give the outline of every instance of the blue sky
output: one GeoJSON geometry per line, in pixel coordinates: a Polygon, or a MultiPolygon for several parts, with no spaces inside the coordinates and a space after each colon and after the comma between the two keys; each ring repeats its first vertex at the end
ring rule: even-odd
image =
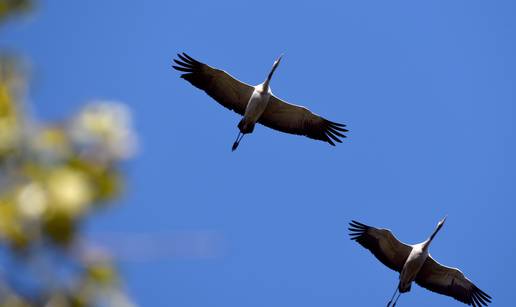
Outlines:
{"type": "MultiPolygon", "coordinates": [[[[137,260],[119,251],[127,289],[140,306],[379,306],[386,303],[396,285],[398,277],[347,236],[347,223],[352,219],[393,230],[399,239],[412,244],[426,239],[440,218],[447,214],[449,219],[430,249],[441,263],[458,267],[480,287],[494,297],[493,305],[508,306],[512,301],[515,249],[516,103],[516,4],[512,1],[300,1],[294,2],[262,1],[153,1],[139,2],[91,0],[41,3],[37,12],[0,29],[0,46],[24,54],[32,63],[31,100],[38,116],[50,119],[65,118],[90,99],[114,99],[126,102],[133,110],[141,142],[140,154],[127,164],[127,191],[120,204],[89,223],[88,230],[94,238],[106,233],[122,233],[130,239],[145,233],[151,245],[174,249],[176,244],[188,245],[188,238],[202,237],[214,251],[206,257],[172,255],[167,252],[137,260]],[[286,54],[270,85],[275,94],[291,102],[304,105],[331,120],[347,123],[351,131],[346,142],[334,148],[305,138],[281,134],[259,125],[234,154],[230,151],[239,117],[216,104],[205,94],[186,83],[170,68],[171,60],[181,50],[202,61],[226,70],[251,85],[262,82],[277,55],[286,54]],[[179,234],[185,237],[181,244],[169,238],[179,234]]],[[[411,293],[401,297],[399,306],[460,306],[458,302],[414,286],[411,293]]]]}

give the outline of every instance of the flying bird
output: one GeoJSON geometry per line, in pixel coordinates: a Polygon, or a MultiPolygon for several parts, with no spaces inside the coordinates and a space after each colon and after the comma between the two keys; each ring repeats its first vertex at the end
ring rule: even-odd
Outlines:
{"type": "Polygon", "coordinates": [[[306,136],[313,139],[323,141],[335,146],[335,142],[341,143],[340,138],[346,137],[343,133],[348,131],[343,124],[330,121],[312,112],[306,108],[283,101],[272,94],[269,85],[273,74],[281,61],[282,55],[275,61],[270,72],[264,82],[255,86],[249,85],[236,79],[226,72],[209,66],[194,59],[185,53],[177,54],[179,59],[173,59],[177,65],[171,65],[174,69],[184,72],[181,77],[205,92],[223,106],[243,116],[238,125],[239,132],[232,147],[233,151],[237,148],[244,135],[252,133],[257,122],[270,128],[287,133],[306,136]]]}
{"type": "Polygon", "coordinates": [[[375,228],[353,220],[349,225],[350,237],[371,252],[378,260],[391,269],[400,273],[398,286],[387,306],[395,306],[401,293],[409,292],[413,281],[422,287],[434,292],[452,297],[459,301],[471,306],[487,306],[491,301],[491,296],[481,290],[474,284],[458,269],[445,266],[434,260],[428,251],[429,246],[437,233],[443,225],[447,217],[438,222],[436,228],[429,238],[422,243],[411,245],[399,241],[389,230],[375,228]],[[393,303],[394,296],[399,293],[393,303]]]}

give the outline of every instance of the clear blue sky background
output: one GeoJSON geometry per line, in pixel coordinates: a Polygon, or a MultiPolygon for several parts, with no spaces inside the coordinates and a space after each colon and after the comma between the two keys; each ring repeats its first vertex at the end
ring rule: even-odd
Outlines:
{"type": "MultiPolygon", "coordinates": [[[[448,221],[431,248],[432,254],[444,264],[460,267],[479,287],[495,297],[493,305],[508,306],[514,301],[516,191],[516,126],[516,5],[514,1],[257,1],[45,1],[30,18],[14,21],[0,31],[0,45],[22,53],[33,62],[32,100],[39,116],[50,119],[65,118],[90,99],[103,98],[122,100],[132,107],[142,146],[139,156],[128,164],[128,191],[119,205],[89,224],[90,233],[163,234],[198,231],[216,234],[221,252],[211,257],[160,257],[120,262],[130,294],[141,306],[384,306],[397,284],[397,274],[384,267],[368,252],[347,238],[347,223],[352,219],[393,230],[401,240],[412,244],[426,239],[439,219],[448,213],[448,221]],[[324,143],[283,134],[258,126],[234,154],[230,150],[239,117],[216,104],[209,97],[182,80],[169,64],[177,51],[185,51],[200,60],[226,70],[252,85],[263,81],[274,59],[284,51],[285,57],[272,82],[273,92],[284,99],[306,106],[332,120],[347,123],[351,131],[345,143],[333,148],[324,143]]],[[[399,306],[460,306],[458,302],[414,286],[411,294],[402,296],[399,306]]]]}

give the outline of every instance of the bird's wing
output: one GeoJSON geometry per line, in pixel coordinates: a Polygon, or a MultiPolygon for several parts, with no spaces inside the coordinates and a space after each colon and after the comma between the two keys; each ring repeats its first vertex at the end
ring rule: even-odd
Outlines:
{"type": "Polygon", "coordinates": [[[173,59],[177,65],[171,66],[175,69],[185,73],[180,76],[196,87],[204,91],[223,106],[239,114],[243,115],[245,111],[248,102],[255,88],[236,79],[224,71],[211,67],[194,59],[186,54],[178,54],[179,60],[173,59]]]}
{"type": "Polygon", "coordinates": [[[431,291],[452,297],[468,305],[479,306],[487,306],[487,304],[491,302],[491,298],[489,295],[478,288],[458,269],[449,267],[442,265],[436,261],[429,255],[418,274],[415,281],[419,285],[431,291]]]}
{"type": "Polygon", "coordinates": [[[375,257],[385,265],[391,269],[396,271],[401,272],[406,261],[412,249],[412,247],[400,241],[387,229],[378,229],[361,223],[356,221],[352,221],[349,228],[348,228],[351,239],[356,241],[364,247],[372,252],[375,257]]]}
{"type": "Polygon", "coordinates": [[[291,104],[281,100],[273,95],[271,95],[268,105],[264,112],[259,119],[258,122],[268,127],[282,132],[299,135],[303,135],[313,139],[325,141],[334,146],[336,142],[342,142],[339,138],[347,137],[343,133],[348,131],[343,124],[332,122],[313,113],[305,107],[291,104]]]}

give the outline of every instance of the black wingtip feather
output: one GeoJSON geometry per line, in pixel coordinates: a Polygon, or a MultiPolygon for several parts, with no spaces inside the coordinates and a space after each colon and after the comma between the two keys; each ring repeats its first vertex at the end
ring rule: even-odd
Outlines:
{"type": "MultiPolygon", "coordinates": [[[[178,53],[177,54],[177,58],[178,56],[179,60],[174,59],[173,61],[181,67],[187,68],[190,69],[190,72],[200,69],[203,64],[200,62],[195,60],[183,52],[182,54],[178,53]]],[[[177,69],[177,66],[173,66],[173,67],[177,69]]],[[[178,69],[178,70],[183,71],[185,70],[178,69]]]]}
{"type": "Polygon", "coordinates": [[[338,137],[333,134],[332,133],[331,131],[327,130],[326,133],[326,135],[333,139],[335,142],[342,143],[342,142],[338,137]]]}
{"type": "Polygon", "coordinates": [[[483,306],[487,306],[488,303],[491,303],[491,297],[486,293],[481,290],[477,287],[476,286],[473,290],[472,297],[482,304],[483,306]]]}
{"type": "Polygon", "coordinates": [[[489,299],[491,299],[491,296],[485,292],[478,288],[477,289],[479,292],[480,293],[485,296],[489,299]]]}
{"type": "Polygon", "coordinates": [[[187,68],[177,66],[173,65],[172,66],[173,68],[179,71],[191,73],[189,72],[192,72],[192,70],[187,68]]]}
{"type": "Polygon", "coordinates": [[[347,137],[333,128],[332,127],[328,127],[327,130],[340,137],[344,138],[347,137]]]}
{"type": "Polygon", "coordinates": [[[329,143],[330,145],[335,146],[335,144],[326,134],[325,137],[325,141],[329,143]]]}
{"type": "Polygon", "coordinates": [[[189,60],[181,54],[179,53],[175,54],[178,56],[176,57],[179,57],[182,61],[187,62],[192,62],[189,60]]]}
{"type": "Polygon", "coordinates": [[[330,121],[327,121],[330,123],[337,126],[342,127],[346,127],[346,125],[344,124],[334,122],[330,121]]]}
{"type": "Polygon", "coordinates": [[[188,74],[182,74],[181,76],[182,78],[188,80],[186,81],[192,82],[187,78],[192,74],[194,74],[198,72],[201,72],[203,64],[195,60],[183,52],[182,54],[177,52],[177,56],[180,60],[174,59],[172,64],[178,64],[176,65],[171,65],[174,69],[182,72],[186,72],[188,74]]]}
{"type": "Polygon", "coordinates": [[[196,64],[201,64],[201,63],[194,59],[184,52],[182,54],[188,59],[192,62],[196,64]]]}
{"type": "Polygon", "coordinates": [[[366,225],[355,220],[352,220],[350,224],[354,224],[359,226],[360,227],[364,228],[368,228],[370,227],[366,225]]]}
{"type": "Polygon", "coordinates": [[[340,138],[346,138],[346,136],[341,132],[346,132],[349,130],[342,128],[341,129],[342,124],[337,124],[333,122],[323,119],[323,123],[322,130],[319,135],[316,138],[320,139],[331,144],[331,145],[335,146],[335,142],[342,143],[342,139],[341,141],[340,138]]]}
{"type": "Polygon", "coordinates": [[[350,231],[349,234],[351,240],[355,240],[356,241],[366,232],[369,227],[366,225],[354,220],[352,220],[349,224],[348,230],[350,231]]]}
{"type": "Polygon", "coordinates": [[[182,62],[175,59],[173,59],[174,62],[179,65],[183,67],[189,68],[191,69],[195,67],[191,64],[186,62],[182,62]]]}
{"type": "Polygon", "coordinates": [[[328,126],[336,130],[344,132],[348,132],[349,130],[333,124],[331,123],[329,123],[328,126]]]}
{"type": "Polygon", "coordinates": [[[356,225],[350,224],[350,228],[349,226],[348,230],[356,232],[362,232],[366,230],[366,229],[356,225]]]}

